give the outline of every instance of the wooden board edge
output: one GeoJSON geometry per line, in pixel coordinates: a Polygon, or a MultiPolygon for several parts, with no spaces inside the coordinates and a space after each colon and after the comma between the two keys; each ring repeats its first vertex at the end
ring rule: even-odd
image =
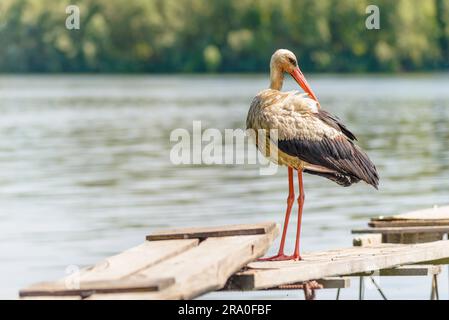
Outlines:
{"type": "Polygon", "coordinates": [[[80,296],[82,299],[97,293],[116,293],[139,292],[151,292],[160,291],[172,286],[175,282],[175,278],[160,278],[145,282],[115,281],[114,282],[108,281],[89,281],[82,283],[80,288],[66,288],[59,284],[55,287],[55,282],[42,282],[34,285],[28,288],[23,289],[19,291],[19,297],[22,298],[27,297],[50,296],[80,296]]]}
{"type": "MultiPolygon", "coordinates": [[[[307,281],[319,278],[315,275],[307,279],[303,277],[299,277],[293,276],[296,269],[285,267],[288,280],[284,279],[280,281],[279,276],[280,268],[272,267],[274,268],[258,269],[252,269],[244,270],[234,275],[232,281],[233,286],[241,290],[257,290],[269,288],[274,286],[288,283],[292,283],[300,281],[307,281]],[[276,277],[276,280],[268,284],[266,280],[267,277],[270,278],[276,277]],[[262,269],[263,274],[259,273],[262,269]],[[237,283],[241,281],[243,282],[241,284],[237,283]]],[[[381,261],[390,256],[396,260],[384,269],[397,267],[406,264],[418,264],[418,261],[414,261],[404,253],[400,253],[397,257],[395,252],[387,253],[387,256],[377,258],[381,261]]],[[[437,256],[447,252],[447,247],[449,243],[449,240],[443,240],[432,243],[428,243],[408,246],[417,247],[423,251],[428,251],[428,245],[436,246],[434,256],[437,256]],[[445,248],[441,248],[443,245],[445,248]]],[[[327,272],[323,273],[318,277],[348,276],[357,272],[334,272],[327,272]]],[[[445,258],[429,259],[424,261],[420,261],[421,263],[426,262],[426,264],[436,264],[438,263],[445,264],[449,263],[449,257],[445,258]]],[[[369,261],[372,259],[359,258],[357,263],[361,269],[367,263],[375,265],[378,263],[374,261],[369,261]]],[[[323,262],[323,264],[336,263],[340,269],[346,269],[346,262],[337,260],[336,262],[323,262]]],[[[421,252],[415,252],[416,255],[421,252]]],[[[400,245],[404,247],[408,245],[400,245]]]]}
{"type": "Polygon", "coordinates": [[[422,233],[449,233],[449,226],[416,226],[412,227],[390,227],[374,228],[356,229],[352,229],[351,232],[353,234],[371,234],[375,233],[388,234],[408,234],[406,233],[412,234],[417,233],[415,234],[422,233]]]}
{"type": "Polygon", "coordinates": [[[390,268],[382,269],[370,272],[363,272],[345,275],[349,277],[372,276],[426,276],[438,274],[441,272],[441,267],[436,265],[422,264],[416,264],[412,265],[406,265],[390,268]]]}
{"type": "Polygon", "coordinates": [[[360,234],[357,236],[353,238],[353,246],[360,247],[364,247],[369,246],[378,245],[382,243],[382,234],[380,233],[372,233],[368,234],[360,234]]]}
{"type": "Polygon", "coordinates": [[[192,228],[176,229],[171,232],[161,231],[146,236],[147,241],[173,240],[178,239],[203,239],[211,237],[223,237],[234,236],[255,235],[268,234],[276,227],[276,223],[272,222],[266,222],[257,224],[253,227],[247,224],[246,225],[242,225],[242,229],[236,229],[226,230],[226,228],[234,228],[240,225],[230,225],[221,227],[212,226],[214,227],[193,228],[197,230],[189,230],[192,228]],[[216,230],[206,230],[208,229],[218,229],[216,230]]]}

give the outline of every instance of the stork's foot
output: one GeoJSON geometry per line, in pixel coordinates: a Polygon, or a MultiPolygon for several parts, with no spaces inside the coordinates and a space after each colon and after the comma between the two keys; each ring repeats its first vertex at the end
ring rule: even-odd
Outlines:
{"type": "Polygon", "coordinates": [[[292,260],[297,261],[303,260],[302,259],[302,257],[298,254],[290,256],[292,257],[292,260]]]}
{"type": "Polygon", "coordinates": [[[298,261],[302,260],[301,256],[297,255],[293,255],[277,254],[277,255],[270,257],[264,258],[260,258],[256,261],[286,261],[291,260],[298,261]]]}

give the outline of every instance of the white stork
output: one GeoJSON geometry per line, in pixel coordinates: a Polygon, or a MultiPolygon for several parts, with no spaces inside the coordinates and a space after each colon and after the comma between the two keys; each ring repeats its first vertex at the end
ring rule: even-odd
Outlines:
{"type": "Polygon", "coordinates": [[[377,189],[379,178],[375,166],[368,157],[354,142],[356,138],[339,119],[321,108],[317,98],[298,66],[296,57],[291,51],[284,49],[279,49],[272,55],[270,63],[270,88],[262,91],[253,99],[247,117],[247,129],[258,130],[263,129],[267,132],[265,146],[258,145],[259,150],[269,157],[270,148],[276,148],[276,159],[270,158],[277,163],[288,167],[289,194],[287,200],[287,206],[282,236],[278,255],[260,260],[301,260],[299,245],[302,213],[304,203],[303,172],[320,176],[327,178],[343,186],[349,186],[362,180],[371,185],[377,189]],[[294,255],[284,255],[285,239],[290,215],[294,200],[293,170],[297,170],[299,186],[297,230],[294,255]],[[306,93],[301,93],[297,91],[281,92],[285,72],[289,73],[306,93]],[[270,129],[277,129],[277,137],[276,142],[269,134],[270,129]]]}

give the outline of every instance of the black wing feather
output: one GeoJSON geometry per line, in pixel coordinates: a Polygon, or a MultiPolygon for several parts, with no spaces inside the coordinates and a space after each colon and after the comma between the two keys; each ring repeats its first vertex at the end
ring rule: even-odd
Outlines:
{"type": "Polygon", "coordinates": [[[318,118],[326,124],[335,129],[341,132],[348,138],[351,140],[357,140],[356,136],[346,127],[338,117],[322,109],[319,109],[317,114],[316,115],[318,118]]]}
{"type": "Polygon", "coordinates": [[[347,187],[351,185],[360,181],[357,177],[346,175],[341,174],[336,172],[322,172],[305,169],[304,172],[307,173],[324,177],[333,181],[342,186],[347,187]]]}
{"type": "Polygon", "coordinates": [[[353,183],[362,180],[377,188],[379,179],[377,171],[375,166],[363,151],[351,141],[342,135],[335,138],[324,137],[320,140],[316,141],[310,140],[293,139],[289,140],[278,140],[278,149],[292,156],[295,156],[305,162],[327,168],[339,174],[332,179],[338,183],[339,176],[345,176],[349,179],[348,183],[353,183]]]}

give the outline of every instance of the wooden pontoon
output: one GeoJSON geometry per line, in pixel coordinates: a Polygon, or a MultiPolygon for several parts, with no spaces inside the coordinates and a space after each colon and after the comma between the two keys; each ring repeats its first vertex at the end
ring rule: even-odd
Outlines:
{"type": "Polygon", "coordinates": [[[352,230],[356,234],[353,247],[316,252],[304,253],[302,261],[254,261],[266,253],[279,232],[279,226],[273,223],[167,230],[148,235],[144,243],[82,270],[58,281],[38,283],[19,291],[22,299],[191,299],[216,290],[298,289],[303,284],[315,280],[324,288],[347,288],[350,284],[349,277],[369,277],[374,273],[380,276],[433,276],[432,297],[438,298],[436,279],[441,270],[440,264],[449,264],[449,240],[441,240],[449,231],[449,226],[443,221],[449,221],[449,207],[401,215],[372,219],[368,229],[352,230]]]}

